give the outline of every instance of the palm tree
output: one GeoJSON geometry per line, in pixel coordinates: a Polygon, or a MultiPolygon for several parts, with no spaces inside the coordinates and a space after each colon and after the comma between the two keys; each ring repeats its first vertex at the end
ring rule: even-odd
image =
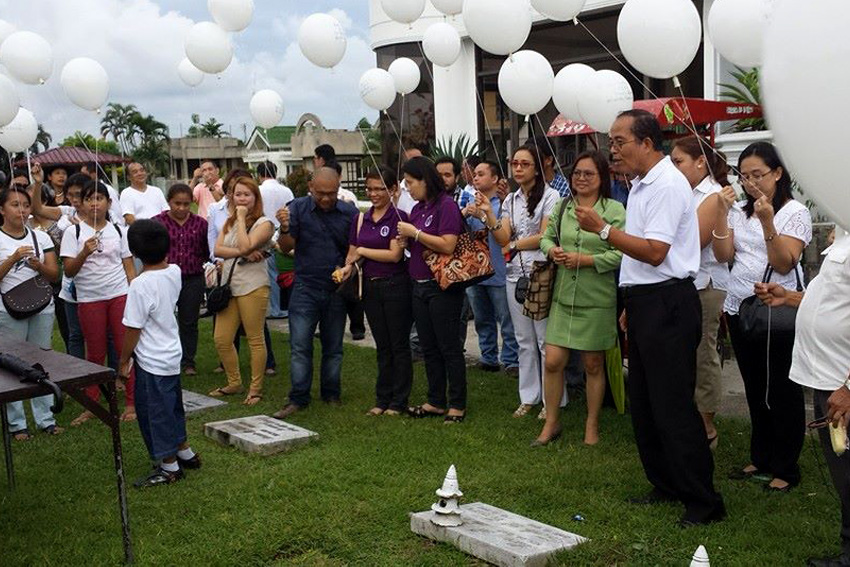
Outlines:
{"type": "Polygon", "coordinates": [[[223,129],[224,125],[216,120],[213,116],[207,122],[202,125],[201,130],[203,137],[214,138],[220,138],[224,136],[225,132],[223,129]]]}
{"type": "Polygon", "coordinates": [[[168,127],[163,123],[157,120],[151,115],[143,116],[138,112],[132,119],[130,124],[134,139],[137,135],[140,142],[134,146],[133,158],[142,163],[156,173],[167,174],[170,164],[170,155],[168,146],[169,136],[168,127]]]}
{"type": "Polygon", "coordinates": [[[35,154],[39,153],[39,146],[45,151],[50,148],[49,147],[52,140],[52,136],[45,130],[41,124],[38,124],[38,131],[37,136],[35,141],[29,150],[31,154],[35,154]]]}
{"type": "Polygon", "coordinates": [[[122,156],[130,153],[132,149],[131,145],[133,138],[137,133],[133,130],[132,126],[133,120],[139,113],[135,105],[123,105],[116,103],[110,103],[101,121],[101,135],[105,137],[110,136],[118,143],[121,149],[122,156]]]}

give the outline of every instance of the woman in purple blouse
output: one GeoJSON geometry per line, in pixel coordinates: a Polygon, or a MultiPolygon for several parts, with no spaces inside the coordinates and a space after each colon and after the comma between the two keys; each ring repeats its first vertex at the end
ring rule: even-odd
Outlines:
{"type": "Polygon", "coordinates": [[[463,289],[440,289],[422,255],[428,249],[444,255],[453,253],[463,226],[463,219],[459,208],[445,187],[433,163],[425,157],[415,157],[404,164],[402,171],[411,197],[418,202],[411,211],[410,222],[398,222],[398,235],[408,242],[410,251],[409,273],[413,283],[413,314],[424,356],[428,383],[427,403],[408,409],[409,414],[414,417],[444,416],[444,423],[458,423],[463,421],[466,411],[466,370],[460,333],[460,320],[465,294],[463,289]]]}
{"type": "Polygon", "coordinates": [[[408,215],[394,206],[393,201],[399,190],[396,174],[386,167],[366,173],[366,193],[373,206],[365,213],[361,213],[352,223],[349,239],[350,246],[343,277],[349,278],[353,271],[352,264],[361,260],[364,280],[363,301],[366,316],[376,343],[378,370],[375,407],[368,411],[369,415],[399,415],[406,410],[412,382],[412,359],[409,341],[412,320],[410,279],[403,249],[398,239],[397,227],[400,221],[408,222],[408,215]]]}

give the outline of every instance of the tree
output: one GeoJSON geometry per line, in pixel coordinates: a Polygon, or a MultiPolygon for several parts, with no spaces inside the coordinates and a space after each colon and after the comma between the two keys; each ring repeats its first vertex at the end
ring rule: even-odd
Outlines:
{"type": "Polygon", "coordinates": [[[168,144],[170,140],[167,126],[163,123],[158,121],[151,115],[143,115],[136,113],[131,120],[131,128],[134,132],[133,141],[137,138],[139,142],[135,146],[131,154],[133,158],[146,166],[150,171],[162,175],[167,175],[170,167],[170,154],[168,144]]]}
{"type": "Polygon", "coordinates": [[[308,195],[310,173],[305,167],[298,167],[291,172],[286,178],[285,182],[286,186],[292,190],[295,197],[300,197],[308,195]]]}
{"type": "Polygon", "coordinates": [[[364,170],[368,170],[373,168],[375,163],[381,164],[382,144],[382,138],[380,130],[376,128],[364,116],[358,123],[356,127],[363,137],[364,141],[363,152],[368,155],[363,158],[361,165],[364,170]]]}
{"type": "MultiPolygon", "coordinates": [[[[754,68],[748,71],[736,66],[736,70],[730,74],[736,79],[737,84],[722,83],[718,86],[725,88],[720,93],[720,98],[744,104],[750,104],[761,105],[761,101],[759,77],[759,68],[754,68]]],[[[734,132],[757,131],[767,130],[767,126],[764,118],[749,118],[736,121],[730,131],[734,132]]]]}
{"type": "Polygon", "coordinates": [[[39,153],[40,146],[45,152],[48,149],[52,141],[52,136],[45,130],[41,124],[38,124],[38,131],[36,139],[32,146],[29,148],[30,154],[35,154],[39,153]]]}
{"type": "Polygon", "coordinates": [[[60,143],[60,147],[77,147],[86,149],[92,152],[102,153],[116,155],[122,155],[122,150],[116,142],[107,140],[103,138],[97,139],[92,134],[76,131],[73,135],[68,137],[60,143]]]}
{"type": "Polygon", "coordinates": [[[199,114],[192,114],[191,119],[192,124],[188,130],[188,137],[193,138],[222,138],[225,134],[224,125],[216,120],[214,117],[210,117],[208,121],[202,124],[199,114]]]}
{"type": "Polygon", "coordinates": [[[133,120],[139,113],[135,105],[123,105],[116,103],[110,103],[101,121],[101,135],[105,138],[110,135],[120,147],[122,156],[130,153],[133,138],[137,133],[132,124],[133,120]]]}

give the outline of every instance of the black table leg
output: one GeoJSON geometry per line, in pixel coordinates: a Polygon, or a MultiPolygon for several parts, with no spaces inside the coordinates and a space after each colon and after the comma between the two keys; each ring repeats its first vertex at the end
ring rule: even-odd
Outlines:
{"type": "Polygon", "coordinates": [[[118,495],[122,527],[124,558],[125,564],[131,565],[134,561],[130,529],[129,515],[126,492],[126,485],[123,464],[123,456],[120,435],[120,421],[118,409],[116,389],[114,384],[111,380],[105,384],[104,388],[109,406],[110,419],[109,424],[112,435],[114,460],[117,479],[118,495]]]}
{"type": "Polygon", "coordinates": [[[0,419],[2,419],[2,432],[6,470],[9,489],[10,492],[14,491],[15,487],[15,477],[12,453],[11,439],[11,435],[8,429],[8,423],[6,407],[5,403],[0,403],[0,419]]]}

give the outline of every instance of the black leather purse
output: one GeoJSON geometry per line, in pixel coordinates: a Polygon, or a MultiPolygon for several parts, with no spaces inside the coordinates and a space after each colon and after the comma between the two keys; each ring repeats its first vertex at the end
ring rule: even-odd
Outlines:
{"type": "Polygon", "coordinates": [[[221,279],[221,273],[218,274],[218,278],[217,285],[207,291],[207,296],[206,301],[207,311],[214,314],[223,311],[228,305],[232,296],[232,291],[230,287],[230,283],[237,263],[236,259],[234,259],[230,268],[226,282],[222,284],[221,279]]]}
{"type": "MultiPolygon", "coordinates": [[[[50,283],[38,273],[35,277],[19,284],[6,293],[2,295],[2,302],[8,314],[16,320],[26,319],[42,311],[50,304],[53,297],[53,289],[50,283]]],[[[40,254],[40,249],[34,231],[30,230],[33,242],[34,253],[37,258],[40,254]]]]}
{"type": "MultiPolygon", "coordinates": [[[[795,324],[797,313],[797,308],[788,306],[771,307],[762,302],[757,296],[753,295],[743,300],[738,313],[742,333],[749,337],[765,341],[769,332],[772,339],[793,341],[795,330],[795,324]]],[[[796,291],[803,292],[803,286],[796,263],[793,269],[795,274],[797,286],[796,291]]],[[[768,283],[775,270],[768,264],[761,282],[768,283]]]]}

